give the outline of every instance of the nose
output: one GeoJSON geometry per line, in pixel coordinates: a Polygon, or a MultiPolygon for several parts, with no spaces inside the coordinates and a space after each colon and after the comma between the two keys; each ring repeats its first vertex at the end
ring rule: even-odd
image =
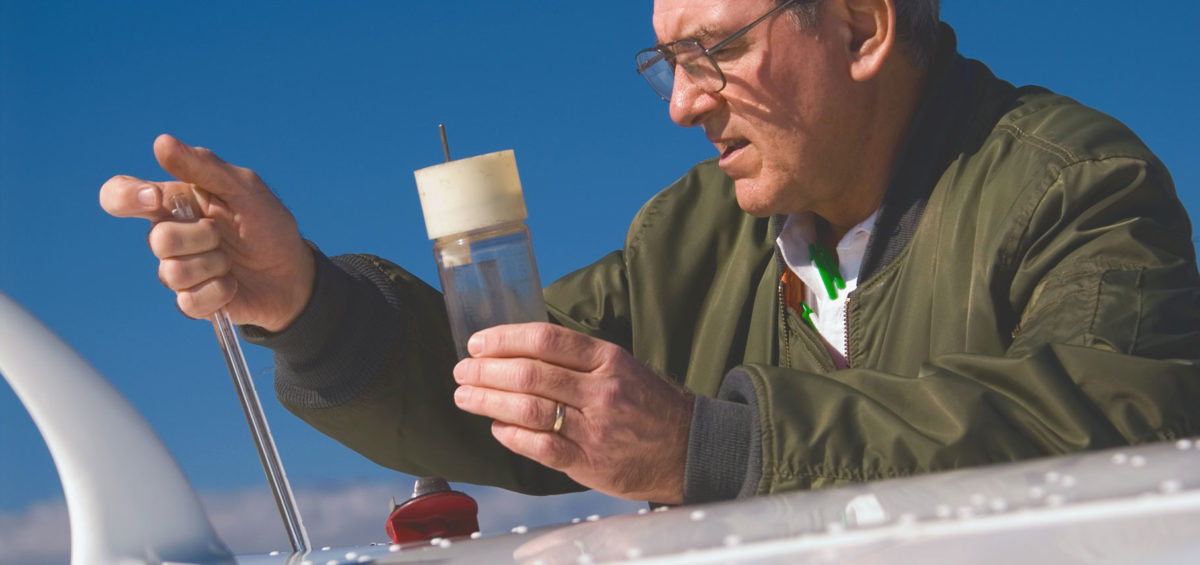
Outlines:
{"type": "Polygon", "coordinates": [[[707,91],[701,88],[684,72],[679,72],[675,74],[671,97],[669,101],[669,113],[672,121],[683,127],[693,127],[701,124],[707,114],[719,107],[722,102],[722,98],[719,93],[707,91]]]}

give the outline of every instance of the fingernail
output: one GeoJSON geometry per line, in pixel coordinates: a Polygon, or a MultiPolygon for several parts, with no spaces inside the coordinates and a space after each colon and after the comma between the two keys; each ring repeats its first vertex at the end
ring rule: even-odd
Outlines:
{"type": "Polygon", "coordinates": [[[466,403],[470,396],[470,391],[468,387],[464,386],[460,386],[455,390],[454,397],[456,405],[462,405],[466,403]]]}
{"type": "Polygon", "coordinates": [[[147,186],[139,190],[137,194],[137,201],[145,208],[155,208],[159,206],[157,189],[153,187],[147,186]]]}
{"type": "Polygon", "coordinates": [[[467,345],[468,351],[472,356],[477,355],[483,352],[485,340],[484,336],[480,333],[477,332],[470,337],[467,345]]]}

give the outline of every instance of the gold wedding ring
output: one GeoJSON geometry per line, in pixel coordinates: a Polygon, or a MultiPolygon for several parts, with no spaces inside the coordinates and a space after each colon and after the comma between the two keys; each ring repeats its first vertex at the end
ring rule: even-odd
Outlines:
{"type": "Polygon", "coordinates": [[[555,419],[552,428],[552,432],[558,434],[562,429],[565,417],[565,405],[561,402],[557,402],[555,410],[555,419]]]}

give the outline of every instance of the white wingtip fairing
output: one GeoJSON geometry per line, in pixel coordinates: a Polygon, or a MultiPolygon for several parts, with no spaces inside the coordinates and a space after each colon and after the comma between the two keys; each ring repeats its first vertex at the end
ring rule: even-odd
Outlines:
{"type": "Polygon", "coordinates": [[[32,417],[47,444],[60,475],[70,515],[73,565],[121,563],[180,563],[213,564],[234,563],[233,555],[216,535],[192,487],[155,432],[125,398],[88,363],[54,333],[4,293],[0,291],[0,370],[32,417]]]}

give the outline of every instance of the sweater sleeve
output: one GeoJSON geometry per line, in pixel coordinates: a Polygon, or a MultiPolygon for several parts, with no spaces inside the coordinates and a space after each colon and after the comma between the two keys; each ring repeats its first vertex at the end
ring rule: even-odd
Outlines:
{"type": "Polygon", "coordinates": [[[403,307],[386,282],[386,278],[365,259],[358,256],[345,256],[332,260],[314,248],[316,264],[313,293],[307,305],[298,318],[282,332],[272,333],[255,326],[242,326],[242,334],[249,342],[272,349],[276,360],[276,394],[284,404],[309,408],[327,408],[338,405],[360,394],[382,361],[385,344],[398,338],[403,307]]]}
{"type": "Polygon", "coordinates": [[[761,474],[761,431],[758,425],[757,395],[750,380],[734,374],[740,369],[736,369],[725,381],[716,399],[696,394],[687,455],[684,488],[684,504],[692,504],[747,497],[755,494],[761,474]]]}
{"type": "Polygon", "coordinates": [[[274,349],[276,365],[276,394],[283,405],[307,423],[377,463],[416,476],[436,475],[454,481],[497,486],[530,494],[554,494],[583,488],[563,474],[508,451],[492,437],[490,420],[458,410],[453,401],[455,383],[451,372],[457,360],[441,295],[436,290],[395,265],[370,255],[346,255],[330,259],[317,252],[317,271],[312,298],[296,321],[281,333],[270,334],[254,326],[241,328],[248,341],[274,349]]]}

